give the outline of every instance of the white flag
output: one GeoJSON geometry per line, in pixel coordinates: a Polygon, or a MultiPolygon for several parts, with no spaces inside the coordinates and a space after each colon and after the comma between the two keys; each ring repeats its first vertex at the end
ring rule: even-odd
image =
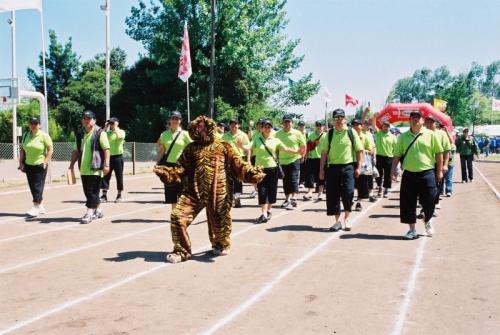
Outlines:
{"type": "Polygon", "coordinates": [[[41,13],[42,9],[42,0],[0,0],[0,12],[13,11],[18,10],[31,9],[35,9],[40,11],[41,13]]]}
{"type": "Polygon", "coordinates": [[[492,111],[500,111],[500,100],[498,99],[492,98],[492,111]]]}
{"type": "Polygon", "coordinates": [[[192,74],[190,51],[189,38],[188,34],[187,21],[184,27],[184,32],[182,42],[181,54],[179,64],[178,76],[182,81],[186,82],[192,74]]]}
{"type": "Polygon", "coordinates": [[[323,87],[324,93],[325,102],[331,102],[331,99],[332,95],[328,88],[327,87],[323,87]]]}

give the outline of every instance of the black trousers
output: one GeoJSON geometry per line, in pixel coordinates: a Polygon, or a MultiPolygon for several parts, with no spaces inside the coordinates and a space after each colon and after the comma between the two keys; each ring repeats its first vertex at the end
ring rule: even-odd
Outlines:
{"type": "Polygon", "coordinates": [[[32,196],[34,203],[41,203],[43,199],[43,194],[46,177],[47,173],[47,169],[44,169],[43,164],[37,165],[31,165],[25,164],[25,170],[29,186],[32,196]]]}
{"type": "Polygon", "coordinates": [[[308,160],[305,160],[305,161],[300,163],[299,183],[300,184],[304,184],[306,180],[306,162],[308,160]]]}
{"type": "MultiPolygon", "coordinates": [[[[183,188],[183,184],[181,183],[174,183],[176,184],[165,185],[164,183],[165,204],[172,204],[177,203],[178,199],[179,198],[183,188]]],[[[171,163],[167,162],[165,165],[169,167],[174,167],[178,164],[176,163],[171,163]]]]}
{"type": "Polygon", "coordinates": [[[299,193],[299,187],[298,189],[299,184],[300,164],[300,159],[297,159],[296,161],[287,165],[281,165],[284,173],[283,183],[283,187],[285,195],[293,193],[299,193]]]}
{"type": "Polygon", "coordinates": [[[434,169],[418,172],[414,172],[404,171],[401,182],[400,197],[400,219],[401,223],[410,224],[416,224],[416,215],[417,197],[421,203],[425,216],[425,222],[429,221],[433,216],[435,208],[436,198],[438,195],[438,190],[436,181],[436,177],[434,169]]]}
{"type": "Polygon", "coordinates": [[[392,185],[391,170],[393,158],[384,156],[376,155],[376,167],[379,172],[379,177],[375,179],[378,186],[379,187],[381,187],[383,182],[383,187],[386,188],[391,188],[392,185]]]}
{"type": "Polygon", "coordinates": [[[462,180],[463,181],[467,182],[468,181],[473,180],[473,155],[460,155],[461,166],[462,180]]]}
{"type": "Polygon", "coordinates": [[[107,190],[109,189],[109,185],[112,173],[115,172],[115,176],[117,184],[117,190],[121,192],[123,189],[123,177],[124,163],[122,155],[111,155],[110,158],[110,171],[107,175],[103,177],[102,182],[102,189],[107,190]]]}
{"type": "Polygon", "coordinates": [[[356,187],[358,193],[357,194],[358,200],[360,199],[364,199],[369,198],[370,195],[368,191],[373,189],[373,176],[371,175],[361,175],[357,178],[355,178],[355,189],[356,187]]]}
{"type": "Polygon", "coordinates": [[[278,171],[277,167],[273,168],[265,168],[264,172],[266,175],[262,181],[257,185],[258,195],[258,199],[259,205],[272,204],[276,203],[277,190],[278,186],[278,171]]]}
{"type": "Polygon", "coordinates": [[[86,199],[86,207],[92,209],[96,209],[100,203],[99,195],[102,178],[99,176],[88,176],[82,175],[81,177],[83,189],[86,199]]]}
{"type": "Polygon", "coordinates": [[[324,180],[320,180],[319,178],[320,166],[320,158],[308,158],[305,163],[305,187],[308,188],[314,188],[314,184],[318,185],[324,185],[324,180]]]}
{"type": "Polygon", "coordinates": [[[326,191],[327,213],[328,216],[336,215],[340,215],[340,200],[342,200],[344,211],[351,211],[352,207],[354,192],[354,166],[351,164],[340,164],[338,165],[329,165],[327,169],[326,182],[326,191]]]}

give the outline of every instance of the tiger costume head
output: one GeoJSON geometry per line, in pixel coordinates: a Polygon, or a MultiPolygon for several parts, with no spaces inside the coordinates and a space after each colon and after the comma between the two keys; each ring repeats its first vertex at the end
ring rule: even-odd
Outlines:
{"type": "Polygon", "coordinates": [[[193,142],[202,143],[208,144],[214,142],[215,138],[216,131],[216,124],[214,120],[207,116],[200,115],[191,122],[188,127],[188,131],[191,138],[193,142]]]}

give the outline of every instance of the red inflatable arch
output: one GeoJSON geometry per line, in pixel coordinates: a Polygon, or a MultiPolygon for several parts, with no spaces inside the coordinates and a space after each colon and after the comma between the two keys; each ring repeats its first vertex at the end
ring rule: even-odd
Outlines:
{"type": "Polygon", "coordinates": [[[405,121],[409,121],[409,116],[412,111],[420,111],[424,118],[431,115],[448,129],[451,133],[453,129],[452,121],[450,117],[446,114],[440,111],[436,110],[433,106],[428,103],[394,103],[387,105],[381,110],[377,113],[376,117],[376,121],[377,127],[381,128],[382,122],[387,121],[391,123],[405,121]]]}

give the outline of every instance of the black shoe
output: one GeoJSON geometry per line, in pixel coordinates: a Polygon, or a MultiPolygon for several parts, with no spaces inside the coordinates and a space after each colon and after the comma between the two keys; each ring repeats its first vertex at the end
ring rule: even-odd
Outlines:
{"type": "Polygon", "coordinates": [[[358,211],[362,211],[362,206],[360,202],[358,202],[357,204],[356,202],[355,210],[358,211]]]}
{"type": "Polygon", "coordinates": [[[242,207],[241,202],[242,201],[238,198],[235,199],[235,203],[234,207],[236,208],[240,208],[242,207]]]}
{"type": "Polygon", "coordinates": [[[423,210],[421,210],[417,217],[419,219],[424,219],[424,217],[425,215],[423,210]]]}
{"type": "Polygon", "coordinates": [[[116,203],[121,203],[123,200],[121,195],[118,195],[116,199],[115,200],[116,203]]]}
{"type": "Polygon", "coordinates": [[[290,202],[287,200],[286,200],[282,203],[281,208],[285,208],[286,209],[290,206],[290,202]]]}
{"type": "Polygon", "coordinates": [[[374,196],[370,196],[369,199],[370,203],[371,201],[372,203],[377,201],[377,200],[374,196]]]}
{"type": "Polygon", "coordinates": [[[106,203],[108,200],[107,201],[107,197],[106,195],[102,195],[100,198],[100,202],[102,203],[106,203]]]}
{"type": "Polygon", "coordinates": [[[267,213],[267,221],[270,221],[272,217],[272,213],[269,211],[267,213]]]}
{"type": "Polygon", "coordinates": [[[297,203],[296,199],[291,199],[291,203],[292,207],[297,207],[297,203]]]}
{"type": "Polygon", "coordinates": [[[256,223],[265,223],[269,220],[263,215],[260,216],[260,217],[256,219],[256,223]]]}

